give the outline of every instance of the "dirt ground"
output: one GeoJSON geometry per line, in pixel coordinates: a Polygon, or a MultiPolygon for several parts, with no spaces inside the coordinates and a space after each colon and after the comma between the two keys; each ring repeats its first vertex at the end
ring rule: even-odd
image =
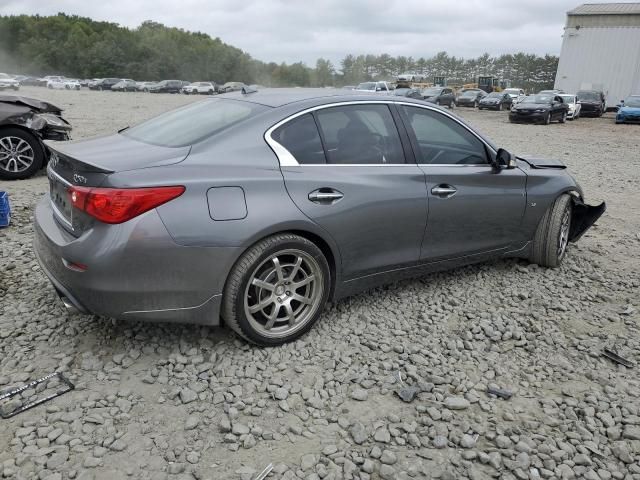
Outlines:
{"type": "MultiPolygon", "coordinates": [[[[468,478],[535,479],[539,478],[640,479],[640,313],[640,125],[614,125],[613,114],[546,126],[509,124],[507,112],[454,110],[508,151],[562,159],[584,189],[587,203],[607,202],[606,214],[570,251],[561,268],[549,271],[514,259],[473,266],[387,286],[342,301],[328,309],[314,329],[301,340],[279,348],[263,349],[248,345],[223,328],[128,323],[66,313],[37,264],[31,248],[33,206],[48,189],[44,172],[26,181],[0,182],[0,189],[9,192],[14,216],[10,228],[0,230],[0,393],[54,371],[62,371],[77,385],[74,391],[10,419],[0,421],[0,477],[46,479],[178,478],[183,479],[252,479],[270,462],[276,467],[269,478],[339,479],[468,478]],[[412,403],[403,403],[393,391],[398,388],[397,371],[405,384],[419,385],[423,390],[412,403]],[[601,356],[604,347],[613,348],[637,365],[631,370],[601,356]],[[489,385],[510,390],[514,394],[508,401],[485,394],[489,385]]],[[[205,97],[181,95],[49,90],[27,86],[19,93],[58,104],[73,127],[74,140],[108,133],[205,97]]]]}

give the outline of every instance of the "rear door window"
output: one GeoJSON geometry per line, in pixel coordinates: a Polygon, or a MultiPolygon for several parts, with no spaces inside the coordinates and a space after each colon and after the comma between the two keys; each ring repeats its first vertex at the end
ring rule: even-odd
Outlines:
{"type": "Polygon", "coordinates": [[[396,126],[388,106],[382,104],[370,105],[364,104],[329,108],[318,110],[316,116],[323,138],[325,148],[327,152],[327,162],[334,164],[401,164],[405,163],[404,153],[396,126]]]}

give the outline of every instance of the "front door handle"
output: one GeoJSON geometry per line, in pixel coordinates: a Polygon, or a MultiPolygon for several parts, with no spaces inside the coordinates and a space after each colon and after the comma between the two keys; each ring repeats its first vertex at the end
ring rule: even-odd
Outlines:
{"type": "Polygon", "coordinates": [[[454,195],[457,191],[456,187],[446,184],[442,184],[432,188],[431,191],[432,194],[442,198],[449,198],[454,195]]]}
{"type": "Polygon", "coordinates": [[[322,204],[329,205],[337,202],[345,196],[339,191],[334,189],[328,188],[322,188],[313,191],[309,193],[308,198],[311,202],[322,204]]]}

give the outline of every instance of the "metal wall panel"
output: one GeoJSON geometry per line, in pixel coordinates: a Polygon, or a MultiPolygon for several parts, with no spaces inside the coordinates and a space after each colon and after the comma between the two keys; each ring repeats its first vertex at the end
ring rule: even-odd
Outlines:
{"type": "Polygon", "coordinates": [[[573,94],[580,89],[601,88],[607,97],[607,107],[614,107],[623,98],[631,94],[640,94],[640,27],[611,27],[609,28],[581,28],[577,30],[569,27],[565,31],[554,87],[573,94]]]}

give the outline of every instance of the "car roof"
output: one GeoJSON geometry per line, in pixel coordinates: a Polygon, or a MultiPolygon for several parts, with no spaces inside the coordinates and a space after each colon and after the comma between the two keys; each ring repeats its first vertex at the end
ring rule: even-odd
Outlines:
{"type": "Polygon", "coordinates": [[[257,103],[274,108],[293,103],[316,99],[326,99],[333,98],[337,101],[360,100],[366,99],[379,101],[386,98],[393,99],[391,95],[387,96],[375,95],[365,92],[361,94],[355,90],[351,90],[345,93],[345,89],[323,88],[267,88],[265,89],[260,89],[252,93],[244,94],[240,91],[221,94],[221,97],[257,103]]]}

